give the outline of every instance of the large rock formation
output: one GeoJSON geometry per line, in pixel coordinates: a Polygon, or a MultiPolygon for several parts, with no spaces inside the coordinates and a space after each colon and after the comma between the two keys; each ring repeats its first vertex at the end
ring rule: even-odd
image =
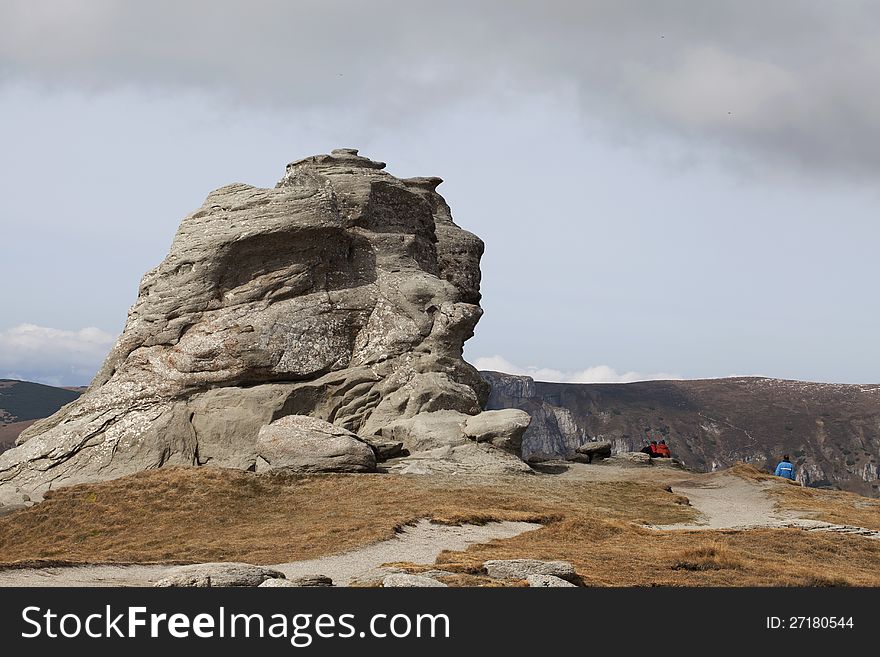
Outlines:
{"type": "MultiPolygon", "coordinates": [[[[145,275],[123,332],[88,391],[76,401],[21,434],[17,447],[0,455],[0,484],[39,496],[49,487],[114,477],[167,464],[207,465],[256,470],[261,428],[289,415],[309,415],[347,431],[334,437],[356,447],[358,439],[388,443],[390,433],[412,452],[449,446],[449,440],[432,443],[411,432],[387,428],[427,413],[443,412],[450,434],[481,411],[489,390],[475,369],[462,359],[462,348],[479,318],[481,240],[453,223],[446,201],[435,191],[440,178],[399,179],[383,171],[384,164],[358,155],[355,149],[343,149],[293,162],[274,190],[233,183],[210,193],[203,206],[182,221],[166,260],[145,275]]],[[[275,457],[288,464],[301,461],[289,440],[275,457]]],[[[504,427],[493,433],[490,426],[480,429],[502,445],[504,427]]],[[[500,417],[506,426],[518,426],[510,417],[500,417]]]]}

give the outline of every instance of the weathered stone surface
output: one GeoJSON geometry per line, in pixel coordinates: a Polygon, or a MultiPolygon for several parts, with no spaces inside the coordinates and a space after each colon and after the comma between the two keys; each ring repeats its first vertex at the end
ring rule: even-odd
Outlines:
{"type": "Polygon", "coordinates": [[[406,474],[455,473],[507,474],[532,473],[531,469],[514,454],[518,452],[518,443],[529,422],[528,414],[517,411],[485,412],[470,416],[456,411],[436,411],[393,422],[382,429],[382,436],[402,442],[410,455],[400,463],[394,465],[393,470],[406,474]]]}
{"type": "Polygon", "coordinates": [[[0,487],[0,515],[5,515],[12,512],[27,508],[33,504],[27,494],[22,492],[16,487],[11,486],[7,487],[0,487]]]}
{"type": "Polygon", "coordinates": [[[571,563],[564,561],[544,561],[529,559],[514,559],[510,560],[491,560],[484,562],[483,567],[491,578],[504,579],[525,580],[531,575],[548,575],[571,581],[576,577],[575,569],[571,563]]]}
{"type": "Polygon", "coordinates": [[[574,587],[577,586],[559,577],[553,575],[537,574],[531,574],[526,577],[526,579],[530,587],[574,587]]]}
{"type": "Polygon", "coordinates": [[[571,460],[576,460],[591,463],[596,459],[602,459],[609,458],[612,453],[612,444],[607,441],[595,441],[593,442],[588,442],[576,448],[576,456],[571,460]]]}
{"type": "Polygon", "coordinates": [[[640,452],[624,452],[612,456],[602,461],[603,464],[623,466],[632,466],[636,467],[643,466],[651,466],[653,459],[647,454],[640,452]]]}
{"type": "Polygon", "coordinates": [[[257,587],[267,580],[272,579],[281,579],[285,577],[283,573],[270,568],[243,563],[228,562],[207,563],[182,566],[172,569],[166,577],[156,582],[155,587],[257,587]]]}
{"type": "Polygon", "coordinates": [[[29,496],[16,487],[11,486],[6,488],[0,489],[0,505],[24,505],[30,501],[29,496]]]}
{"type": "Polygon", "coordinates": [[[365,442],[349,431],[325,421],[308,416],[290,415],[262,427],[259,432],[256,444],[257,461],[256,468],[257,472],[280,469],[301,472],[367,472],[376,470],[376,461],[373,449],[365,442]]]}
{"type": "Polygon", "coordinates": [[[522,438],[529,425],[531,418],[527,412],[516,409],[503,409],[505,410],[486,411],[474,416],[468,417],[465,422],[464,433],[470,438],[478,442],[489,442],[496,446],[518,454],[522,445],[522,438]]]}
{"type": "Polygon", "coordinates": [[[275,578],[271,579],[267,579],[260,584],[259,583],[258,588],[277,588],[294,587],[298,588],[299,586],[291,581],[286,579],[275,578]]]}
{"type": "Polygon", "coordinates": [[[593,442],[588,442],[576,448],[576,452],[581,454],[597,456],[602,455],[606,456],[606,457],[611,455],[612,444],[607,441],[597,441],[593,442]]]}
{"type": "Polygon", "coordinates": [[[447,587],[447,585],[432,578],[419,575],[401,573],[387,575],[383,580],[383,587],[387,588],[394,587],[447,587]]]}
{"type": "Polygon", "coordinates": [[[441,447],[414,453],[391,466],[390,471],[401,474],[424,475],[436,474],[479,475],[485,476],[534,474],[532,469],[518,457],[490,445],[470,442],[462,445],[441,447]]]}
{"type": "Polygon", "coordinates": [[[463,343],[470,337],[481,314],[479,288],[482,241],[453,224],[447,204],[436,191],[440,178],[398,179],[382,170],[385,164],[360,156],[351,148],[292,162],[276,188],[266,189],[235,183],[210,193],[202,207],[183,219],[166,260],[145,275],[123,332],[86,394],[21,434],[18,447],[0,454],[0,486],[16,485],[37,500],[47,488],[105,479],[171,464],[257,468],[259,430],[290,414],[312,416],[367,438],[374,436],[423,450],[457,442],[438,430],[436,444],[411,427],[408,440],[387,437],[385,427],[426,413],[453,412],[468,416],[480,413],[489,389],[476,370],[462,359],[463,343]]]}
{"type": "Polygon", "coordinates": [[[464,424],[469,416],[457,411],[445,410],[444,411],[424,412],[409,418],[399,420],[385,426],[381,431],[381,435],[385,438],[399,442],[412,454],[429,449],[466,444],[468,440],[463,431],[464,424]]]}
{"type": "Polygon", "coordinates": [[[267,588],[274,587],[329,587],[333,586],[333,582],[331,578],[324,575],[318,575],[306,576],[287,579],[275,578],[266,580],[258,586],[267,588]]]}

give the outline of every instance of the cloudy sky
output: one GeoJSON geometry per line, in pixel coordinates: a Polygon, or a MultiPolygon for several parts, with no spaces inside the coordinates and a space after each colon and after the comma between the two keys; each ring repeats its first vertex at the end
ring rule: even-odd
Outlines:
{"type": "Polygon", "coordinates": [[[141,275],[164,257],[180,218],[199,206],[210,189],[235,181],[271,187],[292,159],[354,146],[401,176],[438,175],[458,223],[485,238],[483,319],[465,354],[476,365],[557,380],[585,381],[751,374],[834,382],[880,382],[880,308],[876,293],[880,238],[880,3],[855,1],[495,1],[473,2],[282,0],[221,1],[1,0],[0,10],[0,376],[69,384],[87,382],[123,325],[141,275]]]}

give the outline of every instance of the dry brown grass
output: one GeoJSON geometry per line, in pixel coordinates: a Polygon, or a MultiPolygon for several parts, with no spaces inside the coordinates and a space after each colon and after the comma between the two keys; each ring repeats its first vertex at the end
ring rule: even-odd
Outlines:
{"type": "Polygon", "coordinates": [[[851,536],[814,533],[793,529],[771,529],[677,532],[658,532],[630,525],[604,527],[586,526],[577,520],[567,519],[539,530],[509,539],[471,547],[463,552],[443,552],[437,560],[438,568],[481,574],[483,562],[488,559],[518,558],[563,559],[573,563],[585,584],[599,586],[803,586],[834,585],[880,586],[880,541],[851,536]],[[689,569],[680,567],[683,562],[717,564],[716,568],[689,569]],[[711,552],[704,549],[707,543],[715,546],[711,552]]]}
{"type": "Polygon", "coordinates": [[[712,570],[737,569],[743,567],[743,562],[735,557],[728,546],[716,539],[705,541],[683,551],[678,557],[672,568],[676,570],[682,569],[695,571],[712,570]]]}
{"type": "Polygon", "coordinates": [[[395,529],[423,517],[450,524],[496,520],[554,521],[568,514],[584,514],[593,518],[616,517],[661,523],[686,521],[693,516],[684,499],[656,485],[625,482],[602,484],[594,482],[554,481],[552,477],[518,477],[513,484],[494,483],[481,484],[455,479],[431,479],[378,474],[289,476],[257,475],[241,471],[206,468],[163,468],[139,473],[113,481],[62,488],[47,495],[43,503],[0,519],[0,558],[4,562],[47,560],[97,563],[238,560],[256,563],[275,563],[311,558],[344,551],[394,536],[395,529]]]}
{"type": "Polygon", "coordinates": [[[770,492],[777,498],[777,502],[783,509],[795,511],[804,516],[832,523],[862,527],[880,532],[880,501],[844,491],[834,491],[786,486],[770,492]]]}
{"type": "Polygon", "coordinates": [[[465,479],[367,475],[267,476],[227,470],[167,468],[108,482],[59,489],[38,506],[0,519],[0,557],[4,561],[61,560],[71,562],[180,562],[232,560],[266,564],[306,559],[346,550],[391,537],[397,527],[423,517],[451,523],[507,519],[542,521],[546,527],[514,537],[439,555],[437,566],[457,574],[448,578],[453,585],[488,585],[480,566],[488,558],[564,559],[574,563],[585,584],[608,586],[687,585],[705,586],[774,585],[880,585],[880,542],[859,537],[780,530],[658,532],[641,527],[642,523],[661,524],[691,521],[693,513],[682,498],[654,483],[630,481],[585,482],[546,475],[483,483],[465,479]]]}

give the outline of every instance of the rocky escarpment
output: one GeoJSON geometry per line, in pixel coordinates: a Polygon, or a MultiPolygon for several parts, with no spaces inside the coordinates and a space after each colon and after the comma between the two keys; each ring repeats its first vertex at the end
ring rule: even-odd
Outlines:
{"type": "MultiPolygon", "coordinates": [[[[394,424],[393,437],[412,452],[453,447],[445,457],[466,462],[469,448],[486,451],[462,430],[468,417],[480,414],[489,389],[476,370],[462,359],[462,348],[479,320],[481,239],[454,224],[445,200],[435,190],[440,178],[399,179],[383,171],[384,164],[358,155],[352,148],[291,162],[275,189],[233,183],[210,193],[202,207],[182,220],[166,260],[145,275],[123,332],[88,391],[75,402],[21,434],[17,447],[0,455],[0,483],[37,497],[51,486],[109,478],[168,464],[223,466],[251,470],[268,468],[274,460],[292,468],[310,449],[294,443],[309,430],[334,442],[318,456],[342,468],[349,462],[356,471],[371,467],[362,443],[388,445],[384,436],[394,424]],[[440,424],[435,442],[415,445],[405,422],[430,415],[440,424]],[[292,424],[260,431],[287,416],[307,416],[331,426],[292,424]]],[[[513,467],[504,450],[494,448],[503,468],[513,467]]]]}
{"type": "Polygon", "coordinates": [[[517,408],[527,411],[533,419],[523,438],[523,457],[529,459],[571,458],[579,445],[592,440],[609,440],[615,454],[640,449],[646,441],[665,439],[671,446],[674,455],[689,467],[711,472],[743,460],[765,469],[775,464],[783,453],[789,453],[794,460],[801,480],[811,486],[832,486],[877,497],[880,484],[880,385],[847,385],[812,383],[751,377],[686,381],[652,381],[623,384],[574,384],[537,382],[528,377],[485,372],[481,373],[492,388],[487,409],[517,408]]]}

